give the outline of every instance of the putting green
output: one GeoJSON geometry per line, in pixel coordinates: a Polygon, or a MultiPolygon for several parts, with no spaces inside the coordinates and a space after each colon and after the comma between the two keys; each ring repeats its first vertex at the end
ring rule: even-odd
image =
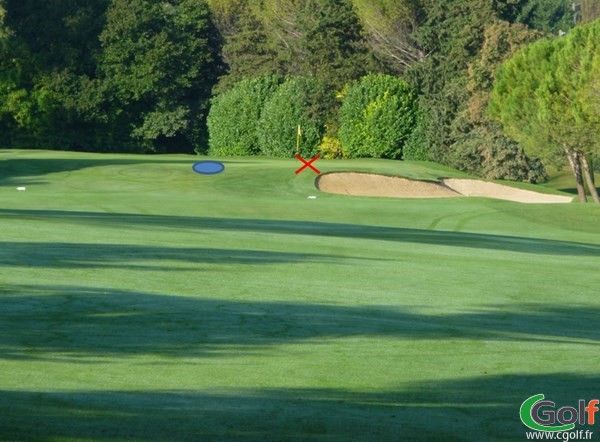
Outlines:
{"type": "MultiPolygon", "coordinates": [[[[600,378],[598,271],[600,264],[600,209],[592,204],[527,205],[484,198],[416,199],[372,198],[325,194],[314,190],[315,173],[308,169],[296,176],[297,160],[226,158],[224,173],[202,177],[190,169],[197,157],[104,155],[3,150],[0,159],[0,440],[195,440],[524,440],[525,430],[518,417],[520,403],[538,392],[561,407],[600,396],[594,388],[600,378]]],[[[467,176],[434,164],[377,160],[319,161],[315,164],[322,172],[359,171],[427,180],[467,176]]]]}

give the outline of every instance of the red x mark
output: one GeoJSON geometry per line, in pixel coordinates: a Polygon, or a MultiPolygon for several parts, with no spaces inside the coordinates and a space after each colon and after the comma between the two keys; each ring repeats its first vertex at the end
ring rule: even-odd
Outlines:
{"type": "Polygon", "coordinates": [[[295,173],[298,174],[308,167],[314,171],[315,173],[320,174],[320,171],[314,167],[313,167],[312,163],[319,159],[320,157],[320,153],[315,156],[309,161],[304,160],[300,155],[296,154],[295,157],[300,161],[304,163],[304,165],[299,168],[295,173]]]}

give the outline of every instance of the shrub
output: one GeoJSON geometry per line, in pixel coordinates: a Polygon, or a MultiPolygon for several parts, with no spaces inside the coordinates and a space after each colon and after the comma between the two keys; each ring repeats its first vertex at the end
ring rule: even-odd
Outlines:
{"type": "Polygon", "coordinates": [[[277,89],[282,81],[281,77],[271,75],[242,80],[227,91],[218,96],[213,100],[207,121],[209,132],[209,139],[210,153],[214,155],[230,156],[235,155],[253,155],[260,152],[257,130],[257,125],[265,102],[277,89]]]}
{"type": "Polygon", "coordinates": [[[299,153],[304,156],[312,155],[316,153],[324,131],[324,125],[323,116],[313,110],[318,108],[316,101],[318,86],[316,81],[308,78],[300,77],[292,77],[280,86],[265,104],[260,120],[258,130],[258,137],[262,154],[279,157],[291,157],[295,154],[298,124],[302,131],[299,153]]]}
{"type": "Polygon", "coordinates": [[[415,127],[418,107],[417,95],[407,82],[397,77],[379,74],[370,74],[350,84],[347,90],[340,112],[340,124],[339,137],[343,147],[349,157],[368,157],[401,159],[404,146],[415,127]]]}
{"type": "Polygon", "coordinates": [[[324,159],[338,159],[345,158],[346,156],[342,148],[341,141],[340,143],[339,139],[333,136],[324,136],[322,141],[318,149],[324,159]]]}
{"type": "Polygon", "coordinates": [[[424,110],[420,109],[417,112],[415,126],[404,146],[402,159],[406,160],[421,161],[428,161],[432,160],[431,156],[430,147],[428,140],[427,133],[429,121],[429,116],[424,110]]]}
{"type": "Polygon", "coordinates": [[[466,172],[490,179],[500,179],[535,183],[544,181],[548,178],[544,167],[539,159],[526,156],[522,148],[515,142],[495,130],[484,127],[478,127],[451,146],[450,165],[466,172]]]}

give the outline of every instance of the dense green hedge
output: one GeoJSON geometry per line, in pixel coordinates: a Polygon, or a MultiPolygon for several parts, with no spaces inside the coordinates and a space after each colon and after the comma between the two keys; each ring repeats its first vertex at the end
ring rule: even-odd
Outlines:
{"type": "MultiPolygon", "coordinates": [[[[321,104],[323,93],[322,86],[316,79],[304,77],[290,77],[284,81],[279,76],[264,76],[243,80],[224,93],[214,99],[208,118],[210,153],[214,155],[250,155],[261,154],[278,157],[291,157],[295,154],[298,125],[302,131],[299,153],[304,156],[313,155],[318,151],[325,131],[325,117],[321,104]]],[[[412,88],[402,79],[387,75],[369,75],[349,85],[340,112],[340,125],[339,136],[345,157],[402,158],[404,146],[408,143],[407,155],[411,159],[426,159],[426,148],[415,137],[419,138],[418,124],[419,116],[417,97],[412,88]]]]}
{"type": "Polygon", "coordinates": [[[416,125],[418,108],[417,95],[407,82],[395,76],[370,74],[350,84],[346,93],[340,112],[340,124],[339,137],[344,150],[349,157],[368,157],[401,159],[403,147],[408,140],[416,125]]]}
{"type": "Polygon", "coordinates": [[[419,161],[430,161],[432,160],[428,138],[426,133],[429,128],[429,122],[431,117],[420,105],[416,115],[415,126],[403,147],[402,158],[404,160],[419,161]]]}
{"type": "Polygon", "coordinates": [[[299,153],[304,156],[315,154],[317,150],[324,132],[324,125],[323,116],[313,110],[318,108],[315,98],[317,95],[318,85],[314,79],[300,77],[292,77],[280,86],[265,104],[258,126],[258,134],[259,142],[262,153],[269,156],[284,157],[291,157],[295,154],[297,130],[299,124],[302,130],[302,137],[299,153]]]}
{"type": "Polygon", "coordinates": [[[213,99],[207,122],[209,133],[210,154],[227,156],[240,155],[253,155],[260,152],[257,130],[257,124],[259,120],[265,103],[281,84],[282,77],[269,75],[243,80],[236,84],[229,90],[213,99]]]}

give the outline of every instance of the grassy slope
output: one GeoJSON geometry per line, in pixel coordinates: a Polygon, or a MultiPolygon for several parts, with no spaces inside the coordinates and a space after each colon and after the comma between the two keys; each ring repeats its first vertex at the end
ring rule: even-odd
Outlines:
{"type": "MultiPolygon", "coordinates": [[[[566,167],[561,170],[550,170],[551,178],[546,184],[546,186],[576,195],[577,195],[577,190],[575,184],[575,180],[572,172],[570,168],[566,167]]],[[[595,181],[599,192],[600,192],[600,174],[597,173],[595,177],[595,181]]]]}
{"type": "MultiPolygon", "coordinates": [[[[589,397],[600,378],[598,272],[600,261],[600,209],[592,205],[529,205],[484,199],[410,200],[347,197],[317,193],[312,184],[315,176],[310,170],[295,177],[296,160],[226,159],[227,172],[210,178],[191,173],[193,158],[180,156],[149,157],[10,151],[0,153],[0,439],[77,440],[196,440],[221,438],[347,440],[443,439],[448,440],[523,440],[524,430],[516,415],[523,399],[540,392],[561,406],[589,397]]],[[[436,165],[373,161],[315,162],[321,170],[364,170],[427,179],[456,174],[436,165]]]]}

